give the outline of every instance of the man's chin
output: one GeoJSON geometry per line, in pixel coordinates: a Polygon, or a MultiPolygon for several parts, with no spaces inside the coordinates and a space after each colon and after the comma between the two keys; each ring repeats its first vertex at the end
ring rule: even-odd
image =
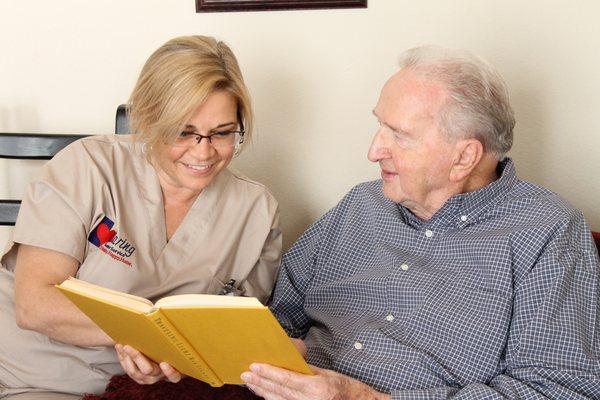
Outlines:
{"type": "Polygon", "coordinates": [[[401,203],[405,200],[403,196],[400,195],[392,190],[388,189],[387,190],[385,185],[384,184],[383,191],[383,195],[389,200],[396,203],[401,203]]]}

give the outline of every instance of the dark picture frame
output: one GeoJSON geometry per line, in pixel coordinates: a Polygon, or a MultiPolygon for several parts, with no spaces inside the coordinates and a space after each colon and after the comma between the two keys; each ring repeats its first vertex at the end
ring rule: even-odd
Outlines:
{"type": "Polygon", "coordinates": [[[272,0],[196,0],[196,12],[216,12],[239,11],[254,11],[277,10],[315,9],[352,8],[367,8],[367,0],[272,0]]]}

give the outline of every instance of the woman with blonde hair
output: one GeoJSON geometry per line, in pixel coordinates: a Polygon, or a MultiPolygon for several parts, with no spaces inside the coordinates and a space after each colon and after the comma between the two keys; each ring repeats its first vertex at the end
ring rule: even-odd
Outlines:
{"type": "Polygon", "coordinates": [[[122,372],[111,339],[55,289],[54,285],[71,276],[112,289],[127,292],[154,300],[169,295],[185,293],[218,293],[225,289],[267,301],[280,262],[281,246],[277,202],[264,186],[228,169],[229,163],[252,134],[252,111],[248,92],[235,57],[227,45],[210,37],[190,36],[170,40],[153,53],[144,65],[128,105],[132,135],[118,136],[110,135],[89,137],[71,144],[45,165],[41,177],[29,185],[12,238],[1,260],[0,277],[0,321],[4,334],[0,347],[0,397],[24,393],[35,399],[35,392],[71,393],[76,395],[102,392],[111,375],[122,372]]]}

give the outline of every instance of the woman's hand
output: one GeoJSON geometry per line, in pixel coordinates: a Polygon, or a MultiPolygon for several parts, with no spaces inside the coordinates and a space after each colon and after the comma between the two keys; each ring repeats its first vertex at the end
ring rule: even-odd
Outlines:
{"type": "Polygon", "coordinates": [[[116,344],[115,348],[122,367],[129,377],[139,384],[152,384],[164,379],[174,383],[180,381],[184,375],[183,375],[166,362],[162,362],[158,364],[150,360],[137,350],[127,345],[116,344]]]}

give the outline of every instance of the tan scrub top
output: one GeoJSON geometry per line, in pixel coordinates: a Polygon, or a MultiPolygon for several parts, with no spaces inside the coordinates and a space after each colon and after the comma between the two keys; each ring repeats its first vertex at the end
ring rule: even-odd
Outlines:
{"type": "MultiPolygon", "coordinates": [[[[1,260],[0,277],[0,326],[3,334],[0,343],[0,389],[0,395],[36,390],[56,391],[73,393],[102,392],[111,376],[122,372],[113,348],[72,346],[55,341],[37,332],[21,330],[15,325],[14,304],[14,271],[17,243],[55,250],[68,255],[81,262],[76,277],[89,282],[155,300],[168,295],[187,293],[217,293],[229,279],[234,279],[243,295],[254,296],[265,302],[270,294],[279,265],[282,246],[277,202],[264,186],[227,169],[223,170],[198,197],[172,238],[167,243],[162,192],[155,170],[146,160],[141,143],[132,141],[131,137],[107,135],[82,139],[67,147],[44,166],[41,177],[30,184],[24,199],[12,237],[1,260]]],[[[45,268],[42,259],[38,268],[45,268]]]]}

